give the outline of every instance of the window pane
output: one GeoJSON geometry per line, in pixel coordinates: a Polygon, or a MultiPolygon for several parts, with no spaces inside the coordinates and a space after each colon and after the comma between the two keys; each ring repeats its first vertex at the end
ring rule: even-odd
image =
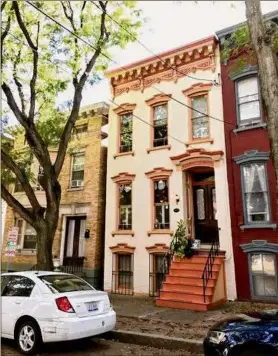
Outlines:
{"type": "Polygon", "coordinates": [[[164,203],[168,202],[168,182],[169,181],[165,180],[154,181],[154,202],[157,203],[164,203]]]}
{"type": "Polygon", "coordinates": [[[169,222],[170,218],[169,206],[168,204],[166,205],[159,205],[155,206],[155,229],[168,229],[170,226],[169,222]]]}
{"type": "Polygon", "coordinates": [[[127,229],[131,229],[132,227],[132,185],[130,184],[124,184],[119,186],[119,194],[120,192],[119,199],[119,229],[122,230],[127,229]]]}
{"type": "Polygon", "coordinates": [[[238,95],[238,99],[240,119],[242,121],[256,119],[260,120],[261,113],[260,112],[260,106],[258,88],[258,81],[257,77],[251,77],[239,81],[237,85],[238,95]]]}
{"type": "Polygon", "coordinates": [[[120,152],[128,152],[132,150],[132,127],[133,121],[132,119],[133,117],[131,113],[129,114],[121,115],[120,118],[120,123],[121,121],[120,128],[120,152]]]}
{"type": "Polygon", "coordinates": [[[79,180],[83,181],[84,179],[84,170],[80,170],[82,171],[73,171],[72,174],[72,180],[79,180]]]}
{"type": "Polygon", "coordinates": [[[275,268],[276,259],[274,254],[267,254],[255,253],[251,255],[251,269],[253,284],[253,291],[255,296],[262,297],[277,297],[277,278],[275,268]]]}
{"type": "Polygon", "coordinates": [[[154,124],[155,126],[164,125],[167,123],[167,105],[160,105],[155,107],[154,108],[154,124]]]}
{"type": "Polygon", "coordinates": [[[197,210],[197,219],[200,220],[204,220],[205,218],[205,204],[204,193],[204,189],[198,189],[196,190],[197,210]]]}
{"type": "Polygon", "coordinates": [[[204,117],[204,114],[207,114],[207,100],[206,96],[200,96],[192,98],[192,105],[193,109],[200,111],[200,113],[196,111],[192,110],[192,118],[204,117]]]}
{"type": "Polygon", "coordinates": [[[25,297],[29,297],[32,291],[35,284],[33,281],[28,278],[19,276],[12,276],[6,286],[3,292],[3,296],[10,296],[25,297]]]}
{"type": "Polygon", "coordinates": [[[131,262],[131,255],[120,255],[119,253],[118,258],[118,270],[119,274],[118,285],[119,288],[132,288],[132,280],[133,276],[131,262]]]}
{"type": "Polygon", "coordinates": [[[75,155],[73,158],[73,171],[80,170],[84,169],[85,155],[75,155]]]}
{"type": "Polygon", "coordinates": [[[69,292],[94,290],[94,288],[78,277],[76,276],[65,275],[61,275],[57,274],[59,275],[53,275],[41,276],[37,277],[40,278],[47,286],[53,293],[62,293],[69,292]]]}
{"type": "Polygon", "coordinates": [[[24,235],[24,238],[23,249],[36,249],[37,240],[36,231],[31,225],[26,222],[26,227],[24,235]]]}
{"type": "Polygon", "coordinates": [[[269,221],[269,213],[268,192],[265,168],[265,164],[254,163],[256,164],[250,164],[243,167],[244,188],[245,194],[245,200],[247,215],[248,222],[252,222],[269,221]]]}
{"type": "Polygon", "coordinates": [[[154,127],[154,141],[153,145],[154,147],[163,146],[168,144],[168,134],[167,125],[162,125],[160,126],[154,127]]]}

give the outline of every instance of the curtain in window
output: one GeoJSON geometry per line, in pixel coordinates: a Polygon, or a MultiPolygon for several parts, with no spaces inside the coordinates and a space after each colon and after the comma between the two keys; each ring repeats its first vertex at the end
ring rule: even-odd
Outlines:
{"type": "Polygon", "coordinates": [[[69,220],[68,229],[67,245],[66,250],[66,257],[72,257],[73,255],[73,244],[74,238],[75,220],[73,219],[71,219],[69,220]]]}
{"type": "Polygon", "coordinates": [[[269,221],[270,216],[269,215],[268,190],[267,181],[266,182],[265,164],[256,163],[252,164],[246,165],[243,168],[244,185],[245,197],[245,201],[247,213],[247,217],[248,223],[269,221]]]}
{"type": "Polygon", "coordinates": [[[120,193],[119,200],[119,230],[130,230],[132,227],[132,185],[130,184],[123,184],[119,186],[119,195],[120,193]]]}
{"type": "Polygon", "coordinates": [[[80,222],[80,227],[79,244],[78,255],[79,257],[83,257],[84,255],[84,235],[86,227],[86,219],[82,219],[80,222]]]}
{"type": "Polygon", "coordinates": [[[276,262],[275,255],[273,254],[253,253],[251,256],[251,269],[253,285],[253,292],[256,297],[278,297],[277,292],[278,294],[277,287],[277,279],[275,265],[276,262]]]}

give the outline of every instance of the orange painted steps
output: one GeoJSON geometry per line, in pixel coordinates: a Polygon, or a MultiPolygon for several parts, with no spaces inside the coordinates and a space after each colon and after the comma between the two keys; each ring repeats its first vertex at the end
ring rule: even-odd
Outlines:
{"type": "MultiPolygon", "coordinates": [[[[197,285],[183,284],[164,282],[163,285],[162,291],[169,292],[175,292],[195,294],[202,294],[203,296],[203,285],[197,285]]],[[[206,291],[206,295],[213,295],[213,286],[207,286],[206,291]]]]}
{"type": "MultiPolygon", "coordinates": [[[[170,270],[169,275],[172,276],[185,277],[194,278],[202,278],[203,270],[198,270],[180,269],[182,268],[176,269],[171,267],[170,270]]],[[[215,278],[217,278],[218,272],[212,272],[212,279],[215,278]]]]}
{"type": "MultiPolygon", "coordinates": [[[[163,300],[171,300],[186,302],[192,303],[190,302],[199,303],[204,303],[204,298],[203,293],[197,294],[192,293],[188,293],[173,291],[166,291],[162,290],[160,294],[160,298],[163,300]]],[[[206,295],[206,300],[207,302],[211,302],[212,300],[212,294],[210,295],[206,295]]]]}
{"type": "MultiPolygon", "coordinates": [[[[202,271],[203,273],[204,268],[204,264],[202,263],[186,263],[172,262],[171,267],[173,269],[179,269],[184,270],[182,269],[191,270],[195,270],[202,271]]],[[[218,272],[221,266],[221,263],[219,263],[213,265],[212,271],[217,272],[218,272]]]]}
{"type": "MultiPolygon", "coordinates": [[[[201,277],[198,278],[194,277],[176,276],[171,275],[167,274],[165,282],[167,283],[184,284],[192,285],[203,286],[203,281],[201,277]]],[[[208,286],[210,287],[214,287],[216,278],[213,278],[208,281],[208,286]]]]}
{"type": "Polygon", "coordinates": [[[209,302],[204,303],[184,302],[176,300],[167,300],[160,298],[156,300],[156,305],[162,307],[177,309],[182,309],[198,311],[205,311],[209,309],[209,302]]]}

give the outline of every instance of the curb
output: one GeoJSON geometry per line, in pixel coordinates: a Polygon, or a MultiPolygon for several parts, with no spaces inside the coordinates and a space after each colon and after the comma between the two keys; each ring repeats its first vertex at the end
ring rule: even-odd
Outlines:
{"type": "Polygon", "coordinates": [[[171,337],[155,334],[144,333],[134,332],[122,330],[115,330],[102,335],[101,334],[101,338],[108,340],[115,340],[123,343],[127,343],[158,348],[162,348],[172,350],[185,350],[194,353],[203,353],[203,343],[201,340],[193,339],[187,339],[171,337]]]}

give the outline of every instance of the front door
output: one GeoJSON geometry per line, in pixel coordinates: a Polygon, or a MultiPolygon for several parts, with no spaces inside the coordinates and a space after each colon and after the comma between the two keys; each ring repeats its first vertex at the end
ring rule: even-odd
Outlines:
{"type": "Polygon", "coordinates": [[[199,182],[194,184],[193,188],[194,200],[193,198],[194,210],[195,232],[195,238],[201,240],[202,244],[210,243],[215,240],[218,240],[218,228],[216,216],[216,204],[215,187],[214,183],[208,182],[206,185],[206,182],[199,182]]]}
{"type": "Polygon", "coordinates": [[[86,216],[79,216],[77,217],[67,217],[66,230],[65,248],[64,253],[64,260],[63,265],[83,265],[84,255],[84,237],[86,222],[86,216]]]}

